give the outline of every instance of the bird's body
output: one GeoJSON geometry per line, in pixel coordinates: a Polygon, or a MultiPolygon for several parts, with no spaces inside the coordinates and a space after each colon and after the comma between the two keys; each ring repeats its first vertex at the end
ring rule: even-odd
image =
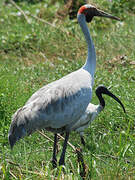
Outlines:
{"type": "Polygon", "coordinates": [[[42,129],[43,128],[54,132],[69,131],[74,123],[76,123],[76,122],[84,112],[88,105],[91,99],[92,85],[91,83],[92,81],[90,74],[85,70],[84,69],[80,69],[80,70],[74,72],[68,75],[61,79],[49,84],[48,85],[43,87],[33,94],[23,107],[18,110],[13,117],[14,120],[18,115],[17,121],[18,127],[20,124],[24,124],[24,128],[26,132],[26,133],[31,134],[29,133],[33,132],[38,129],[42,129]],[[89,78],[89,81],[85,81],[85,79],[88,80],[89,78]]]}
{"type": "Polygon", "coordinates": [[[55,139],[53,157],[53,161],[56,160],[56,147],[55,149],[57,132],[65,132],[66,134],[65,141],[63,146],[63,150],[60,158],[59,165],[64,164],[65,154],[68,139],[70,131],[74,128],[72,128],[82,116],[85,112],[88,105],[91,100],[92,96],[92,89],[94,81],[94,77],[96,66],[96,55],[94,45],[90,36],[89,30],[85,21],[90,22],[94,16],[102,16],[119,20],[115,17],[97,9],[93,6],[89,5],[84,5],[79,9],[77,17],[80,26],[82,30],[86,40],[88,48],[88,55],[85,63],[83,67],[78,70],[67,75],[62,78],[43,87],[33,94],[23,107],[21,108],[13,115],[8,137],[11,148],[13,147],[16,141],[28,134],[30,134],[38,129],[45,129],[51,131],[55,133],[55,139]]]}

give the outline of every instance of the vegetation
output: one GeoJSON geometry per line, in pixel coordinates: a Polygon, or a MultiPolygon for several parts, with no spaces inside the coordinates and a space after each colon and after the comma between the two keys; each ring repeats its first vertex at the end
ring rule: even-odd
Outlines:
{"type": "MultiPolygon", "coordinates": [[[[85,61],[87,49],[83,35],[77,23],[76,19],[71,21],[68,16],[63,19],[57,16],[57,11],[63,8],[64,4],[62,0],[57,2],[46,0],[33,3],[29,3],[29,1],[21,1],[17,2],[18,6],[24,11],[28,18],[28,22],[15,6],[8,1],[0,0],[0,84],[0,175],[0,179],[67,179],[81,179],[80,174],[80,168],[77,162],[77,156],[69,145],[67,149],[65,171],[63,172],[61,168],[56,169],[52,169],[51,161],[52,153],[52,142],[36,133],[19,141],[11,152],[8,142],[8,132],[11,121],[11,117],[14,112],[25,103],[30,96],[39,88],[81,67],[85,61]],[[35,16],[44,20],[44,23],[34,17],[35,16]]],[[[108,97],[105,97],[106,103],[106,108],[85,132],[85,137],[87,144],[85,148],[81,146],[79,135],[73,132],[70,136],[70,141],[75,147],[83,149],[83,155],[86,168],[86,179],[135,179],[135,115],[134,111],[135,103],[135,49],[135,41],[134,37],[135,31],[134,25],[135,19],[133,1],[125,1],[93,0],[91,2],[100,8],[120,17],[123,21],[117,22],[113,20],[95,17],[92,23],[88,25],[95,45],[97,56],[97,67],[95,77],[95,84],[93,90],[93,96],[92,103],[99,104],[94,92],[95,88],[100,84],[110,87],[112,92],[119,97],[125,106],[127,114],[125,115],[119,105],[108,97]]],[[[53,140],[53,134],[48,132],[43,132],[49,137],[53,140]]],[[[59,143],[59,151],[61,152],[62,144],[62,140],[59,143]]]]}

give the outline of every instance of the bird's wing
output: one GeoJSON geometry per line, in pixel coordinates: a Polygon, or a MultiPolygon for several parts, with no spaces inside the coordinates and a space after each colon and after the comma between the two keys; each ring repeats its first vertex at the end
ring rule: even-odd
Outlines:
{"type": "Polygon", "coordinates": [[[45,86],[36,92],[28,101],[22,110],[25,118],[26,116],[28,120],[31,124],[38,126],[44,127],[59,128],[66,126],[69,128],[75,123],[84,112],[87,106],[91,99],[91,88],[90,83],[85,83],[85,77],[86,76],[82,77],[81,71],[80,73],[75,73],[70,76],[65,77],[46,86],[45,86]]]}
{"type": "MultiPolygon", "coordinates": [[[[47,90],[45,94],[45,96],[40,96],[36,99],[30,103],[25,105],[24,107],[24,111],[27,112],[27,119],[31,119],[33,121],[37,121],[44,126],[54,128],[60,128],[64,126],[70,125],[72,122],[76,121],[85,110],[87,103],[87,98],[84,97],[84,92],[88,91],[90,90],[80,88],[80,90],[74,88],[69,85],[67,89],[67,85],[66,88],[62,86],[52,87],[47,90]]],[[[32,123],[36,124],[38,123],[34,122],[32,123]]]]}
{"type": "Polygon", "coordinates": [[[25,104],[25,105],[30,103],[37,99],[37,98],[42,97],[45,93],[53,84],[54,83],[50,83],[50,84],[44,86],[34,93],[28,100],[25,104]]]}

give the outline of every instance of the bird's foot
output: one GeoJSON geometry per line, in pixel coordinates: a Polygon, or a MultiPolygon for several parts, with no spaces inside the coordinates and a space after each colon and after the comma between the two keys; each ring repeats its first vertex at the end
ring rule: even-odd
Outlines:
{"type": "Polygon", "coordinates": [[[51,160],[53,168],[56,168],[57,166],[57,159],[52,159],[52,162],[51,160]]]}
{"type": "Polygon", "coordinates": [[[80,175],[84,180],[86,176],[86,166],[84,162],[82,151],[82,149],[80,148],[76,148],[76,151],[79,165],[80,169],[80,175]]]}
{"type": "Polygon", "coordinates": [[[65,168],[65,162],[60,161],[62,162],[60,162],[59,160],[59,170],[60,170],[64,173],[66,173],[66,168],[65,170],[66,166],[65,168]]]}
{"type": "Polygon", "coordinates": [[[59,166],[65,166],[65,164],[64,159],[60,159],[59,162],[59,166]]]}

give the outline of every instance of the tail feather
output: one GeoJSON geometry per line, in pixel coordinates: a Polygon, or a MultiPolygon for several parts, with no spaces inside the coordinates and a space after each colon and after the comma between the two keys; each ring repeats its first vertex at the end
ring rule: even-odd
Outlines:
{"type": "Polygon", "coordinates": [[[22,138],[26,135],[25,125],[23,121],[23,123],[18,123],[19,119],[20,121],[19,117],[20,117],[19,115],[21,111],[21,108],[13,115],[12,120],[9,131],[8,136],[9,143],[11,148],[12,149],[16,142],[17,141],[22,138]]]}
{"type": "Polygon", "coordinates": [[[26,134],[26,133],[25,129],[23,125],[19,125],[21,126],[14,128],[16,129],[12,132],[13,133],[9,132],[8,137],[9,142],[11,149],[12,149],[16,142],[17,141],[24,137],[26,134]]]}

